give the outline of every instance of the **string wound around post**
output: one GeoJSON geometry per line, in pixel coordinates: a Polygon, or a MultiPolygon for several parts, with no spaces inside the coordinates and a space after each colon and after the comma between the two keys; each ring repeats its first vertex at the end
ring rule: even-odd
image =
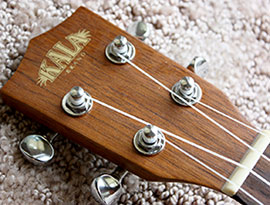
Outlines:
{"type": "Polygon", "coordinates": [[[187,77],[184,77],[179,81],[172,87],[172,91],[175,93],[171,93],[171,96],[173,100],[177,103],[181,105],[186,106],[192,105],[196,103],[201,100],[202,95],[202,91],[199,85],[195,82],[193,78],[191,77],[185,76],[187,77]]]}
{"type": "Polygon", "coordinates": [[[66,113],[72,116],[80,116],[90,111],[93,105],[93,100],[89,93],[85,92],[82,87],[76,86],[75,86],[63,97],[62,102],[62,107],[66,113]]]}
{"type": "Polygon", "coordinates": [[[152,155],[156,154],[160,152],[164,149],[165,145],[165,137],[158,127],[154,126],[149,124],[149,125],[146,126],[138,131],[135,135],[133,139],[133,144],[137,151],[145,155],[152,155]]]}
{"type": "Polygon", "coordinates": [[[134,57],[136,52],[134,45],[129,42],[126,37],[119,35],[106,47],[105,52],[106,57],[112,62],[118,64],[122,64],[126,63],[126,60],[127,59],[131,61],[134,57]],[[119,55],[120,55],[124,56],[126,59],[121,58],[119,55]]]}

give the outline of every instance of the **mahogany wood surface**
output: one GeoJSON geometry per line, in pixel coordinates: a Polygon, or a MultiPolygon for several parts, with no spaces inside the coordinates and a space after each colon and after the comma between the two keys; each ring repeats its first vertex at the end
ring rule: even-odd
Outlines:
{"type": "MultiPolygon", "coordinates": [[[[214,86],[183,67],[154,50],[145,44],[86,9],[81,7],[68,19],[56,27],[42,35],[31,40],[26,54],[18,69],[1,91],[4,101],[34,119],[75,142],[108,159],[124,168],[145,179],[157,181],[179,181],[197,184],[220,190],[225,181],[204,168],[168,144],[162,152],[154,156],[143,156],[134,149],[132,142],[134,134],[145,125],[143,125],[95,103],[90,113],[80,117],[72,117],[67,115],[61,107],[61,101],[64,95],[74,86],[81,86],[95,98],[176,134],[184,138],[238,161],[243,157],[248,148],[211,123],[191,108],[180,106],[173,101],[168,92],[140,73],[128,64],[118,65],[111,63],[104,55],[105,47],[118,35],[124,35],[136,47],[136,56],[132,61],[164,84],[170,88],[184,76],[192,76],[201,87],[203,92],[202,102],[210,105],[231,116],[249,124],[239,113],[223,93],[214,86]],[[65,70],[52,82],[48,81],[46,86],[37,85],[38,74],[42,60],[47,59],[47,65],[54,65],[46,56],[47,52],[59,41],[72,50],[72,47],[65,37],[84,29],[90,31],[91,40],[82,51],[86,54],[75,65],[73,60],[68,66],[73,65],[73,70],[65,70]]],[[[166,136],[167,139],[172,141],[228,178],[236,166],[211,155],[166,136]]],[[[200,109],[251,145],[257,134],[199,105],[195,105],[200,109]]],[[[265,167],[266,162],[261,159],[261,167],[265,167]]]]}

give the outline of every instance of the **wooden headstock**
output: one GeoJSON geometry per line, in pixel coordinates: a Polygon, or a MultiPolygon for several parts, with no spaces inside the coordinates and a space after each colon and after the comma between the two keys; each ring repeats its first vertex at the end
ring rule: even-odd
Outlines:
{"type": "MultiPolygon", "coordinates": [[[[105,47],[118,35],[124,35],[136,47],[136,56],[132,61],[164,84],[170,88],[184,76],[190,76],[201,86],[203,94],[201,101],[249,125],[223,93],[212,85],[188,70],[162,55],[132,36],[114,26],[97,15],[84,8],[79,8],[72,16],[61,24],[44,34],[32,39],[22,62],[17,71],[1,91],[4,101],[32,118],[59,133],[145,179],[157,181],[179,181],[203,185],[220,191],[225,181],[204,168],[168,144],[162,152],[154,156],[145,156],[138,153],[133,146],[132,142],[134,134],[145,125],[143,125],[98,104],[94,104],[90,113],[83,116],[74,118],[66,114],[61,107],[61,101],[64,95],[74,86],[81,86],[95,98],[108,104],[176,134],[182,137],[235,160],[239,162],[248,150],[245,146],[220,129],[189,107],[180,106],[173,101],[168,92],[160,87],[127,64],[121,65],[111,63],[104,55],[105,47]]],[[[171,141],[209,165],[228,178],[234,170],[235,166],[218,158],[166,136],[171,141]]],[[[257,133],[248,129],[201,106],[196,105],[204,112],[248,143],[252,144],[257,133]]],[[[268,170],[261,173],[265,177],[270,175],[265,161],[260,160],[257,166],[268,170]]],[[[246,185],[248,191],[252,190],[250,186],[246,185]]]]}

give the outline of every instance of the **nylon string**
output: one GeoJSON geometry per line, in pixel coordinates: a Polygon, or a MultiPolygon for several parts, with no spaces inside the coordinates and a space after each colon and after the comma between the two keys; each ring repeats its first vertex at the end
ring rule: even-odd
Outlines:
{"type": "MultiPolygon", "coordinates": [[[[171,142],[166,139],[166,142],[187,156],[201,165],[223,179],[237,187],[239,186],[239,190],[240,190],[253,200],[257,202],[259,204],[264,204],[261,202],[253,196],[248,192],[242,188],[234,182],[224,176],[218,172],[214,169],[204,163],[200,160],[195,157],[189,153],[185,151],[178,146],[171,142]]],[[[132,119],[145,125],[147,125],[151,123],[149,123],[137,117],[120,110],[112,106],[105,103],[94,98],[92,98],[93,102],[95,102],[103,106],[116,112],[132,119]]],[[[233,160],[230,159],[212,151],[210,150],[207,151],[210,153],[216,153],[213,155],[218,156],[227,161],[227,160],[225,159],[229,159],[228,162],[233,162],[233,160]]],[[[234,163],[239,166],[243,168],[245,168],[249,170],[248,168],[234,161],[234,163]]],[[[159,128],[161,131],[169,135],[171,133],[163,129],[159,128]]],[[[201,146],[198,145],[196,146],[199,150],[201,146]]],[[[195,143],[190,142],[191,146],[193,144],[195,143]]],[[[178,138],[182,138],[180,137],[178,136],[178,138]]],[[[190,141],[186,140],[184,141],[188,141],[188,142],[190,141]]],[[[203,149],[207,150],[206,148],[203,149]]]]}
{"type": "MultiPolygon", "coordinates": [[[[174,134],[164,129],[157,126],[162,132],[185,143],[190,145],[205,152],[217,157],[237,166],[247,170],[256,177],[267,185],[270,186],[270,182],[254,171],[243,165],[238,162],[227,157],[217,153],[204,147],[190,141],[174,134]]],[[[96,99],[93,99],[94,102],[96,102],[101,105],[108,108],[125,116],[132,119],[145,125],[152,124],[150,123],[145,121],[128,113],[127,113],[109,105],[96,99]]]]}
{"type": "Polygon", "coordinates": [[[180,99],[189,106],[200,114],[206,118],[211,122],[217,126],[237,140],[246,146],[250,149],[258,154],[262,157],[269,162],[270,162],[270,159],[265,155],[254,148],[237,136],[226,128],[210,117],[199,109],[188,102],[183,98],[173,91],[160,82],[152,76],[143,70],[135,64],[120,54],[118,54],[119,56],[133,67],[146,76],[162,87],[166,90],[180,99]]]}
{"type": "Polygon", "coordinates": [[[213,107],[202,102],[197,100],[192,99],[194,98],[188,98],[191,100],[205,107],[210,110],[212,110],[212,111],[217,113],[218,114],[222,115],[222,116],[227,118],[243,126],[260,134],[269,138],[270,137],[266,134],[261,131],[263,130],[260,130],[249,125],[243,122],[241,122],[241,121],[226,114],[220,111],[215,108],[213,108],[213,107]]]}
{"type": "Polygon", "coordinates": [[[216,109],[212,107],[211,106],[199,101],[195,102],[217,113],[237,123],[243,126],[260,134],[264,136],[269,137],[269,136],[264,133],[260,130],[256,128],[251,127],[253,126],[247,125],[247,124],[236,119],[216,109]]]}
{"type": "MultiPolygon", "coordinates": [[[[234,185],[234,186],[238,186],[236,183],[227,178],[223,175],[218,172],[214,169],[204,163],[189,153],[172,143],[168,141],[167,141],[169,144],[175,148],[189,157],[206,168],[211,171],[218,176],[230,183],[234,185]]],[[[263,203],[259,200],[244,189],[240,187],[239,186],[239,191],[240,190],[244,193],[254,201],[261,205],[263,205],[263,203]]]]}
{"type": "MultiPolygon", "coordinates": [[[[204,147],[190,141],[186,139],[172,133],[164,129],[157,126],[162,132],[185,143],[190,145],[194,147],[210,154],[230,163],[240,167],[247,170],[267,185],[270,186],[270,182],[254,171],[249,169],[249,168],[227,157],[217,153],[204,147]]],[[[94,102],[96,102],[101,105],[110,109],[123,115],[132,119],[145,125],[152,124],[139,118],[120,110],[107,104],[96,99],[93,99],[94,102]]]]}

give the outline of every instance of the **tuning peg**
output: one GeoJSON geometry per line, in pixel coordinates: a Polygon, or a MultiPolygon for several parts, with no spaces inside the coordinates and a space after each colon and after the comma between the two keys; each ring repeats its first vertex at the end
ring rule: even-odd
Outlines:
{"type": "Polygon", "coordinates": [[[129,27],[128,25],[127,32],[143,41],[150,35],[150,29],[148,24],[142,21],[135,21],[137,22],[133,22],[129,27]]]}
{"type": "Polygon", "coordinates": [[[205,78],[207,76],[208,72],[208,64],[206,60],[202,57],[195,56],[197,57],[194,57],[190,64],[186,67],[190,70],[195,73],[199,76],[203,78],[205,78]]]}
{"type": "Polygon", "coordinates": [[[26,158],[29,161],[34,164],[38,165],[42,165],[46,164],[52,160],[54,156],[55,152],[52,144],[54,140],[58,135],[58,133],[56,133],[50,140],[45,136],[40,135],[36,134],[32,134],[27,136],[20,141],[19,148],[21,152],[26,158]]]}
{"type": "Polygon", "coordinates": [[[134,58],[135,54],[135,47],[128,41],[126,37],[119,35],[106,47],[105,52],[106,57],[112,62],[118,64],[122,64],[126,63],[126,60],[120,57],[119,55],[121,55],[125,57],[126,59],[131,60],[134,58]]]}
{"type": "Polygon", "coordinates": [[[153,155],[158,153],[164,149],[165,145],[165,137],[158,127],[148,124],[150,125],[147,125],[143,128],[138,131],[135,135],[133,139],[133,142],[134,146],[138,152],[139,152],[146,155],[153,155]]]}
{"type": "Polygon", "coordinates": [[[117,167],[113,173],[109,174],[102,174],[92,180],[91,187],[91,192],[95,200],[99,203],[103,205],[111,205],[116,204],[116,203],[123,192],[122,186],[121,183],[123,179],[127,173],[127,171],[119,167],[117,167]]]}
{"type": "Polygon", "coordinates": [[[202,91],[199,85],[195,82],[193,78],[188,76],[185,76],[172,87],[172,91],[178,95],[178,96],[172,93],[171,94],[172,99],[180,105],[189,106],[189,104],[194,104],[201,100],[202,95],[202,91]],[[181,98],[177,97],[180,96],[181,98]]]}
{"type": "Polygon", "coordinates": [[[88,112],[89,112],[93,105],[93,101],[92,98],[89,93],[85,92],[82,88],[78,86],[74,86],[64,97],[62,100],[62,107],[66,113],[67,113],[72,116],[80,116],[88,112]]]}

